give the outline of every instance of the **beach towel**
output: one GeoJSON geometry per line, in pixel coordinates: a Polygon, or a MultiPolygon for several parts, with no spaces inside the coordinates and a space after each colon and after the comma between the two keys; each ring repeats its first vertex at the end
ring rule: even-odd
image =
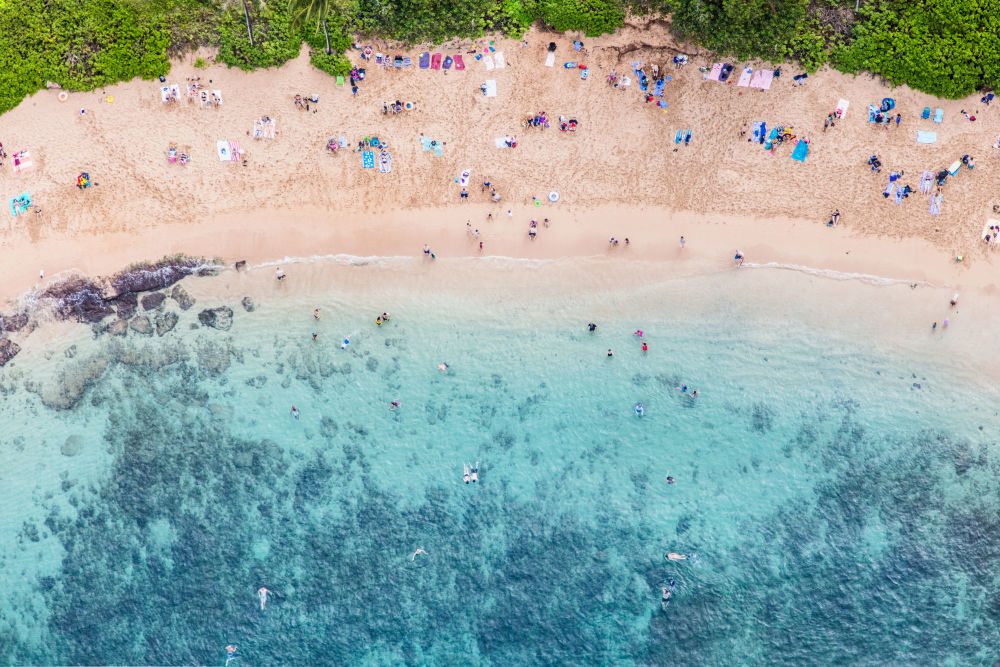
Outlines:
{"type": "Polygon", "coordinates": [[[433,150],[433,154],[436,156],[442,156],[443,154],[443,147],[441,143],[437,143],[434,147],[433,150]]]}
{"type": "Polygon", "coordinates": [[[459,177],[458,181],[461,187],[467,187],[471,179],[471,170],[465,169],[459,177]]]}
{"type": "Polygon", "coordinates": [[[894,183],[894,179],[890,177],[890,180],[886,188],[883,193],[883,196],[887,198],[892,192],[894,187],[895,187],[894,183]]]}
{"type": "Polygon", "coordinates": [[[433,141],[430,137],[422,136],[418,137],[418,141],[421,145],[423,151],[430,151],[432,147],[433,141]]]}
{"type": "Polygon", "coordinates": [[[897,205],[901,205],[903,201],[903,187],[897,184],[895,187],[895,202],[897,205]]]}
{"type": "Polygon", "coordinates": [[[654,95],[658,97],[662,97],[665,84],[665,82],[662,78],[656,81],[655,91],[654,89],[654,95]]]}
{"type": "Polygon", "coordinates": [[[404,60],[402,56],[396,56],[394,59],[394,67],[397,68],[402,68],[404,64],[404,60]]]}
{"type": "Polygon", "coordinates": [[[765,134],[766,130],[766,126],[764,122],[754,122],[752,128],[753,126],[752,141],[755,143],[759,143],[763,141],[765,134]]]}
{"type": "Polygon", "coordinates": [[[264,129],[262,120],[255,120],[253,127],[253,135],[252,135],[254,139],[259,139],[263,138],[264,134],[264,129]]]}
{"type": "Polygon", "coordinates": [[[554,67],[555,60],[556,56],[555,57],[555,52],[548,52],[544,65],[547,67],[554,67]]]}
{"type": "Polygon", "coordinates": [[[379,52],[375,54],[375,60],[376,64],[382,64],[383,62],[384,56],[385,55],[380,52],[379,52]]]}
{"type": "Polygon", "coordinates": [[[692,135],[692,130],[688,129],[685,134],[684,142],[686,146],[690,142],[692,135]]]}
{"type": "Polygon", "coordinates": [[[774,76],[773,70],[761,70],[761,74],[760,87],[763,90],[769,90],[773,80],[774,76]]]}
{"type": "Polygon", "coordinates": [[[487,71],[492,71],[495,67],[494,62],[492,56],[488,55],[484,57],[483,62],[485,65],[487,71]]]}
{"type": "Polygon", "coordinates": [[[504,54],[502,52],[498,51],[493,54],[496,69],[502,69],[506,66],[504,54]]]}
{"type": "Polygon", "coordinates": [[[271,139],[275,138],[276,132],[276,123],[275,119],[269,119],[264,125],[264,138],[271,139]]]}
{"type": "Polygon", "coordinates": [[[9,200],[10,209],[13,216],[16,217],[21,213],[27,212],[31,205],[31,198],[29,192],[24,192],[22,195],[14,197],[9,200]]]}
{"type": "Polygon", "coordinates": [[[935,110],[933,121],[936,123],[941,123],[943,120],[943,109],[939,108],[935,110]]]}
{"type": "Polygon", "coordinates": [[[429,52],[423,52],[419,54],[418,65],[419,69],[427,69],[430,64],[430,56],[429,52]]]}
{"type": "Polygon", "coordinates": [[[345,135],[340,135],[338,139],[338,146],[341,148],[346,148],[347,146],[347,140],[345,135]]]}
{"type": "Polygon", "coordinates": [[[163,86],[160,88],[161,94],[161,101],[164,103],[168,103],[170,96],[170,88],[167,86],[163,86]]]}
{"type": "Polygon", "coordinates": [[[443,69],[447,70],[450,69],[453,62],[453,58],[450,55],[445,57],[443,64],[443,69]]]}
{"type": "Polygon", "coordinates": [[[503,149],[508,148],[507,142],[509,139],[508,135],[504,137],[497,137],[494,139],[495,147],[499,149],[503,149]]]}
{"type": "Polygon", "coordinates": [[[772,128],[766,136],[766,139],[764,143],[764,148],[770,151],[773,146],[773,141],[778,135],[777,128],[772,128]]]}
{"type": "Polygon", "coordinates": [[[381,173],[391,173],[391,153],[384,151],[379,155],[379,169],[381,173]]]}
{"type": "Polygon", "coordinates": [[[374,168],[375,162],[374,151],[369,150],[362,151],[363,164],[363,168],[374,168]]]}
{"type": "Polygon", "coordinates": [[[920,192],[924,193],[928,193],[932,191],[934,179],[934,174],[929,171],[924,171],[922,174],[919,188],[920,192]]]}
{"type": "Polygon", "coordinates": [[[634,76],[640,76],[640,72],[643,65],[643,63],[638,61],[633,61],[633,72],[634,76]]]}
{"type": "Polygon", "coordinates": [[[849,100],[842,99],[838,100],[836,110],[842,118],[844,117],[850,104],[849,100]]]}
{"type": "Polygon", "coordinates": [[[941,203],[943,195],[939,193],[931,196],[930,214],[935,215],[939,215],[941,211],[941,203]]]}
{"type": "Polygon", "coordinates": [[[455,70],[459,71],[460,70],[464,70],[465,68],[464,60],[462,55],[459,54],[454,56],[454,64],[455,70]]]}
{"type": "Polygon", "coordinates": [[[917,143],[930,144],[936,142],[937,138],[936,132],[924,131],[917,131],[917,143]]]}
{"type": "Polygon", "coordinates": [[[344,76],[340,75],[339,74],[336,78],[336,85],[339,86],[344,86],[345,84],[344,76]]]}
{"type": "Polygon", "coordinates": [[[221,90],[213,90],[212,93],[214,97],[214,103],[221,107],[223,102],[222,98],[222,94],[221,90]]]}
{"type": "Polygon", "coordinates": [[[715,63],[712,68],[709,74],[709,80],[719,81],[718,80],[723,67],[722,63],[715,63]]]}
{"type": "Polygon", "coordinates": [[[630,86],[631,82],[631,78],[626,76],[622,78],[620,85],[624,87],[630,86]]]}
{"type": "Polygon", "coordinates": [[[494,98],[497,97],[497,85],[495,80],[486,80],[485,83],[486,89],[485,96],[489,98],[492,97],[494,98]]]}
{"type": "Polygon", "coordinates": [[[407,67],[412,66],[412,59],[409,57],[403,57],[402,62],[402,66],[407,67]]]}
{"type": "Polygon", "coordinates": [[[879,109],[873,105],[868,105],[868,111],[869,117],[868,122],[874,122],[876,114],[880,113],[879,109]]]}
{"type": "Polygon", "coordinates": [[[728,79],[734,67],[732,64],[724,64],[719,74],[718,81],[721,82],[726,82],[728,79]]]}
{"type": "Polygon", "coordinates": [[[679,144],[682,141],[683,137],[683,130],[677,130],[676,134],[675,135],[675,144],[679,144]]]}
{"type": "Polygon", "coordinates": [[[434,70],[439,70],[441,66],[442,58],[442,54],[438,53],[434,53],[431,59],[431,63],[430,67],[434,70]]]}
{"type": "Polygon", "coordinates": [[[242,153],[240,143],[237,141],[228,141],[231,155],[231,160],[235,162],[240,160],[242,153]]]}
{"type": "Polygon", "coordinates": [[[759,70],[753,73],[749,87],[758,89],[762,88],[763,72],[762,70],[759,70]]]}
{"type": "Polygon", "coordinates": [[[954,176],[961,167],[961,160],[955,160],[952,164],[948,169],[948,174],[954,176]]]}
{"type": "Polygon", "coordinates": [[[24,173],[31,170],[33,166],[32,158],[29,151],[26,149],[13,154],[13,169],[15,173],[24,173]]]}
{"type": "Polygon", "coordinates": [[[792,159],[799,161],[804,163],[809,151],[809,145],[803,140],[798,140],[798,141],[791,155],[792,159]]]}
{"type": "Polygon", "coordinates": [[[224,140],[217,140],[217,153],[220,161],[232,161],[232,157],[230,147],[228,142],[224,140]]]}
{"type": "Polygon", "coordinates": [[[752,78],[753,74],[753,70],[749,67],[745,67],[743,71],[737,84],[740,87],[748,87],[752,78]]]}
{"type": "Polygon", "coordinates": [[[186,88],[187,90],[187,97],[190,99],[197,98],[198,92],[198,86],[194,84],[187,84],[186,88]]]}

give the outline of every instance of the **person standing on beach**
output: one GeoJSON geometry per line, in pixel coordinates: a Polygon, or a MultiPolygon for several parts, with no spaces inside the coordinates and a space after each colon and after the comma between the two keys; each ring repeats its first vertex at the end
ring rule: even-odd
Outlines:
{"type": "Polygon", "coordinates": [[[684,249],[686,242],[685,237],[681,234],[679,244],[680,242],[680,249],[684,249]]]}
{"type": "Polygon", "coordinates": [[[284,272],[282,271],[280,267],[276,267],[276,279],[279,281],[283,280],[286,276],[284,272]]]}
{"type": "Polygon", "coordinates": [[[743,254],[738,250],[737,250],[734,256],[734,261],[735,259],[738,263],[738,267],[741,267],[743,265],[745,258],[743,254]]]}
{"type": "Polygon", "coordinates": [[[423,247],[423,253],[426,255],[430,255],[431,251],[428,244],[425,243],[423,247]]]}

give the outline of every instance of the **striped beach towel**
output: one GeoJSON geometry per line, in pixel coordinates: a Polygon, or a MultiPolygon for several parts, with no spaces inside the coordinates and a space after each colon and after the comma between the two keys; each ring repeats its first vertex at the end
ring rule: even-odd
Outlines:
{"type": "Polygon", "coordinates": [[[239,161],[241,158],[241,147],[239,141],[228,141],[229,145],[231,154],[231,160],[235,162],[239,161]]]}
{"type": "Polygon", "coordinates": [[[23,173],[29,171],[33,168],[33,162],[29,151],[26,149],[14,154],[13,155],[13,169],[15,173],[23,173]]]}

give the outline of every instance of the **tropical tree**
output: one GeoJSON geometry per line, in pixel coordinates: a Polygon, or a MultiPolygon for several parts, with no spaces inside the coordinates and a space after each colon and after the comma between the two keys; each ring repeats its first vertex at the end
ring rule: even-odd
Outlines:
{"type": "Polygon", "coordinates": [[[290,0],[290,8],[293,19],[293,26],[298,27],[316,22],[317,30],[322,29],[325,40],[325,53],[332,56],[332,50],[328,22],[332,16],[339,19],[342,27],[355,12],[357,7],[357,0],[290,0]]]}

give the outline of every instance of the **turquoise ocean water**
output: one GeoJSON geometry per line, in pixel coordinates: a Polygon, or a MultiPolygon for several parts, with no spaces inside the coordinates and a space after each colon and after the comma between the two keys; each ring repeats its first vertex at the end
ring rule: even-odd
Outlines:
{"type": "Polygon", "coordinates": [[[162,337],[93,335],[82,324],[26,351],[0,373],[0,583],[0,661],[4,664],[223,664],[227,643],[239,646],[234,665],[315,664],[991,664],[1000,654],[1000,495],[997,394],[974,366],[940,353],[947,340],[909,333],[882,306],[925,298],[928,291],[762,269],[655,278],[590,259],[572,263],[327,261],[287,265],[289,280],[272,285],[273,268],[183,282],[199,302],[182,315],[176,329],[162,337]],[[233,328],[225,332],[199,326],[197,312],[221,304],[235,309],[233,328]],[[463,463],[479,462],[480,483],[463,484],[463,463]],[[274,593],[262,612],[255,592],[263,585],[274,593]],[[254,293],[257,310],[246,313],[238,301],[254,293]],[[673,580],[671,602],[663,607],[660,590],[673,580]],[[387,309],[393,319],[379,328],[373,318],[387,309]],[[667,562],[666,552],[687,553],[687,561],[667,562]]]}

